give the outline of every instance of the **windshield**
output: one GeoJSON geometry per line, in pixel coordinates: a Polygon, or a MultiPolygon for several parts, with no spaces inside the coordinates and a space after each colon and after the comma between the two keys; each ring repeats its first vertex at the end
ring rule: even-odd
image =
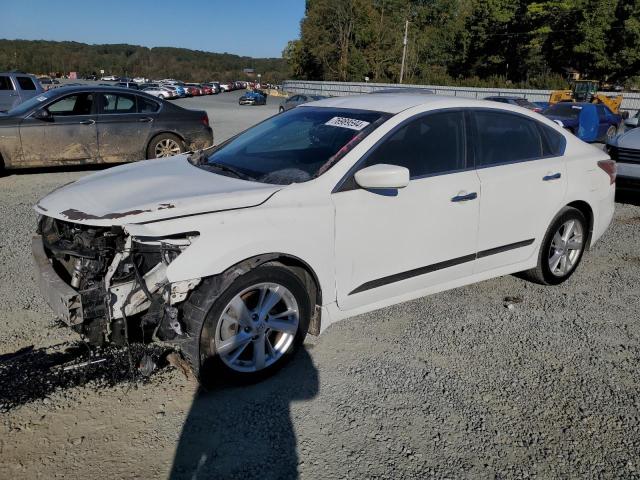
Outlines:
{"type": "Polygon", "coordinates": [[[537,108],[535,104],[532,103],[525,99],[517,98],[519,99],[515,99],[516,104],[519,106],[530,109],[534,109],[537,108]]]}
{"type": "Polygon", "coordinates": [[[558,103],[546,109],[543,113],[544,115],[548,115],[569,118],[578,118],[582,107],[571,103],[558,103]]]}
{"type": "Polygon", "coordinates": [[[56,95],[55,89],[54,90],[38,95],[29,99],[10,110],[7,113],[11,115],[22,115],[28,112],[32,109],[38,106],[48,100],[52,97],[56,95]]]}
{"type": "Polygon", "coordinates": [[[304,182],[322,174],[390,116],[381,112],[345,109],[301,107],[270,118],[222,144],[201,161],[200,167],[214,172],[260,182],[281,185],[304,182]]]}

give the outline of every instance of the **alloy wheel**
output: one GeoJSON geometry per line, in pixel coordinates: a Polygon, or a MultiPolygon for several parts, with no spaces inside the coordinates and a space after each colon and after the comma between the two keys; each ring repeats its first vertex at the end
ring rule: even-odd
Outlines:
{"type": "Polygon", "coordinates": [[[226,306],[217,324],[213,341],[215,351],[226,365],[233,370],[240,372],[258,372],[274,364],[292,347],[299,325],[299,307],[294,295],[283,285],[265,282],[248,287],[236,295],[226,306]]]}
{"type": "Polygon", "coordinates": [[[584,234],[582,224],[577,220],[571,219],[561,225],[554,235],[550,247],[548,261],[549,268],[552,274],[558,277],[563,277],[570,273],[579,259],[583,249],[584,243],[584,234]]]}
{"type": "Polygon", "coordinates": [[[161,140],[156,144],[155,149],[155,154],[156,158],[162,158],[171,156],[176,155],[181,153],[181,149],[179,144],[175,139],[166,138],[161,140]]]}

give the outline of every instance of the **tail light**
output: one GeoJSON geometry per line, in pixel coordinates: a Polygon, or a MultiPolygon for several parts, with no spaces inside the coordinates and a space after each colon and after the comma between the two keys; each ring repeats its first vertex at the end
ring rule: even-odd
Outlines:
{"type": "Polygon", "coordinates": [[[205,113],[201,118],[201,122],[207,127],[211,126],[210,125],[209,121],[208,114],[205,113]]]}
{"type": "Polygon", "coordinates": [[[614,184],[616,180],[617,169],[615,160],[602,160],[598,162],[598,167],[605,171],[609,176],[610,180],[610,184],[614,184]]]}

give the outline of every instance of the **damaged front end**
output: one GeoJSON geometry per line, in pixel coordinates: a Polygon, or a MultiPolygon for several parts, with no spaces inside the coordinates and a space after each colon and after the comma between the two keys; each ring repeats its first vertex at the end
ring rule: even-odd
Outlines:
{"type": "Polygon", "coordinates": [[[197,239],[198,233],[194,232],[162,238],[132,237],[121,227],[99,227],[78,224],[42,216],[32,247],[42,292],[51,307],[62,320],[94,344],[112,343],[123,344],[129,339],[146,342],[151,340],[168,341],[179,339],[183,334],[179,305],[199,283],[200,279],[170,283],[167,278],[167,266],[197,239]]]}

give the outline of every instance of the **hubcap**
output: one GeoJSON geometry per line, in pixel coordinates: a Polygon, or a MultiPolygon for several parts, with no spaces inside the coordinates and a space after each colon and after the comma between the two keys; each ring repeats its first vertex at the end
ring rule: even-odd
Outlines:
{"type": "Polygon", "coordinates": [[[560,226],[553,238],[549,251],[548,263],[551,273],[556,276],[561,277],[567,275],[574,267],[582,251],[584,238],[582,224],[576,220],[569,220],[560,226]]]}
{"type": "Polygon", "coordinates": [[[156,144],[155,149],[156,158],[162,158],[171,156],[176,155],[181,153],[181,148],[177,141],[170,139],[163,139],[156,144]]]}
{"type": "Polygon", "coordinates": [[[268,367],[278,361],[291,347],[298,329],[299,319],[299,311],[296,299],[288,289],[281,285],[273,283],[260,283],[244,290],[238,294],[227,304],[217,324],[214,340],[215,350],[225,364],[232,369],[241,372],[256,372],[268,367]]]}

